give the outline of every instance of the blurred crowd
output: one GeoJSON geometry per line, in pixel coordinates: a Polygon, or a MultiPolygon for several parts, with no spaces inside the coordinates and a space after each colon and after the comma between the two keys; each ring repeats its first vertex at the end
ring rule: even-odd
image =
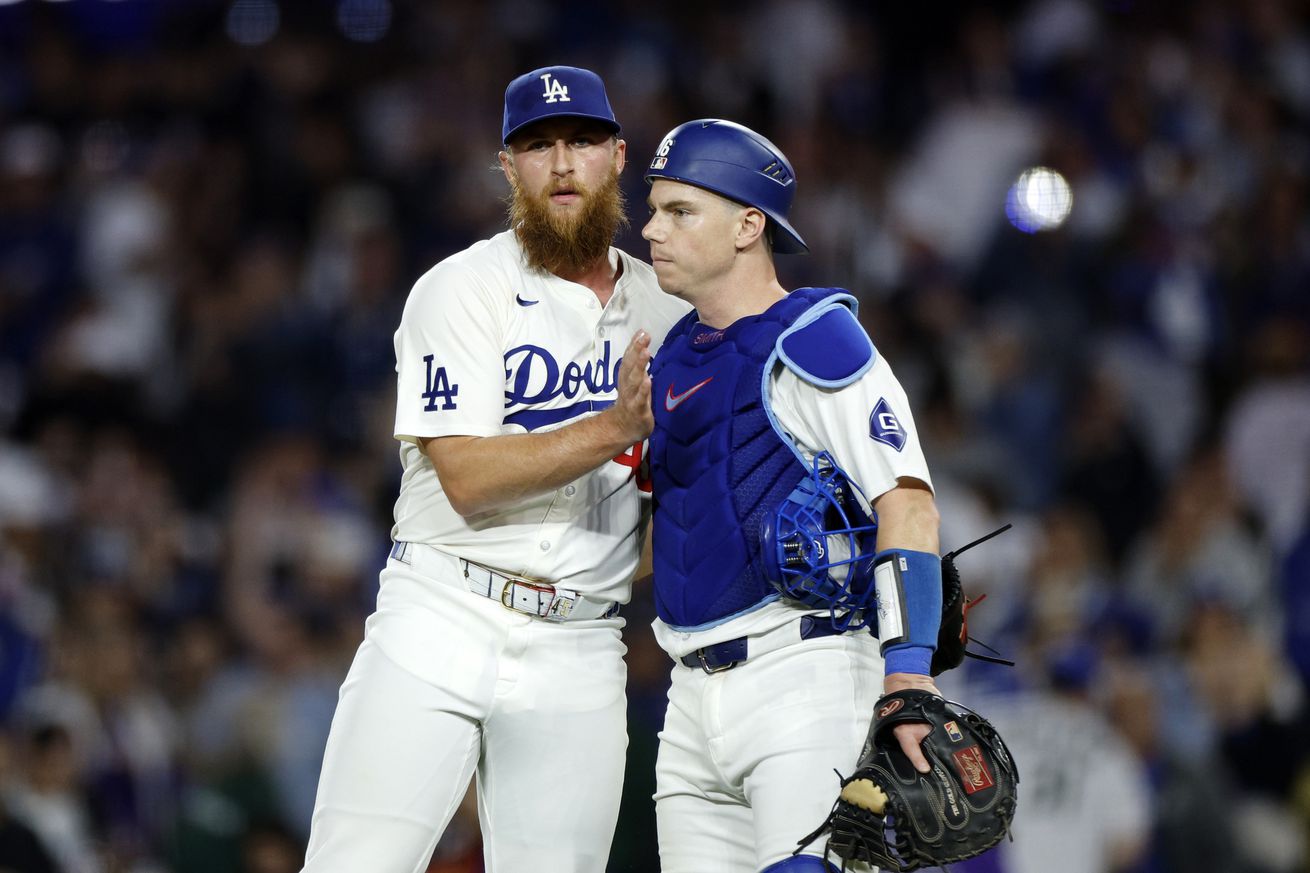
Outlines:
{"type": "MultiPolygon", "coordinates": [[[[643,255],[644,167],[664,131],[691,117],[730,117],[768,134],[792,157],[800,183],[794,219],[813,253],[780,260],[784,285],[847,285],[862,299],[861,317],[909,392],[939,497],[945,551],[1011,521],[1014,530],[959,558],[968,591],[989,596],[969,617],[972,635],[1019,662],[1014,669],[968,662],[942,688],[993,718],[1009,737],[1023,777],[1015,840],[966,870],[1012,873],[1304,873],[1310,869],[1310,139],[1310,7],[1296,0],[1038,0],[954,6],[824,0],[546,1],[30,0],[0,6],[0,869],[78,873],[291,873],[298,868],[336,692],[371,609],[397,487],[392,336],[411,282],[435,261],[504,227],[504,182],[495,166],[503,88],[514,75],[547,63],[577,63],[603,73],[628,144],[626,248],[643,255]],[[1028,234],[1006,222],[1005,193],[1023,169],[1040,164],[1069,179],[1074,209],[1060,229],[1028,234]]],[[[649,591],[642,587],[628,613],[631,761],[611,870],[654,872],[653,757],[670,663],[651,640],[649,591]]],[[[432,860],[431,873],[481,870],[475,806],[466,804],[432,860]]]]}

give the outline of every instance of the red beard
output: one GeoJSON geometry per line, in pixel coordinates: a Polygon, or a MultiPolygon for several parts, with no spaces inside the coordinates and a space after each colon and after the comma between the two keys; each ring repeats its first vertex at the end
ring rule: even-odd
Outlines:
{"type": "Polygon", "coordinates": [[[536,195],[525,192],[517,180],[513,180],[509,206],[510,223],[523,249],[529,267],[558,275],[581,273],[606,257],[617,233],[628,225],[623,196],[616,171],[597,190],[588,190],[575,181],[569,188],[582,199],[582,208],[574,214],[562,214],[550,205],[550,196],[559,189],[553,182],[536,195]]]}

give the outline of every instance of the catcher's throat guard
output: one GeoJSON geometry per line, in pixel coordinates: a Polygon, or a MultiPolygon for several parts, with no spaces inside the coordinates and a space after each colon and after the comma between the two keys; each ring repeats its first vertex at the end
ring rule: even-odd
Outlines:
{"type": "Polygon", "coordinates": [[[819,452],[812,461],[810,473],[777,508],[762,521],[761,550],[766,579],[785,596],[810,606],[828,609],[835,628],[853,631],[868,625],[877,617],[873,602],[873,561],[876,549],[877,521],[861,505],[862,492],[827,452],[819,452]]]}

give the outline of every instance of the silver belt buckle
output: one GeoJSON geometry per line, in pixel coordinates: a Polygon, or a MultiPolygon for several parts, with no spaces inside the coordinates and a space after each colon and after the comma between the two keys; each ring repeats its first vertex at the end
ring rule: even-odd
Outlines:
{"type": "Polygon", "coordinates": [[[702,669],[708,674],[713,674],[731,669],[742,662],[738,660],[734,660],[712,667],[707,662],[705,654],[705,648],[700,648],[696,653],[702,669]]]}

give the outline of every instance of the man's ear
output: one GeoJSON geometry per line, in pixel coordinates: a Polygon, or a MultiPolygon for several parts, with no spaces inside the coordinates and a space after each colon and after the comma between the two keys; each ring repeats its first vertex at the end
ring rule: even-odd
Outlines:
{"type": "Polygon", "coordinates": [[[507,181],[512,185],[515,183],[516,173],[512,160],[507,150],[501,150],[498,154],[498,158],[503,172],[507,181]]]}
{"type": "Polygon", "coordinates": [[[743,251],[748,248],[757,240],[764,236],[767,220],[766,216],[758,209],[753,207],[745,207],[739,218],[739,227],[736,240],[736,246],[739,251],[743,251]]]}
{"type": "Polygon", "coordinates": [[[617,152],[615,161],[616,173],[621,173],[626,163],[626,141],[620,138],[616,138],[616,148],[617,152]]]}

